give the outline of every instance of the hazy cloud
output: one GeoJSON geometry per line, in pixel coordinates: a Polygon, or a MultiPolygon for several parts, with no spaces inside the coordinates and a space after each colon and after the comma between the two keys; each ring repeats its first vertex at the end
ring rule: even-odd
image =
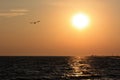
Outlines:
{"type": "Polygon", "coordinates": [[[0,11],[0,17],[12,17],[25,15],[30,11],[26,9],[12,9],[10,10],[4,11],[0,11]]]}
{"type": "Polygon", "coordinates": [[[6,12],[8,13],[0,13],[0,16],[7,17],[12,17],[17,16],[26,15],[26,13],[10,13],[6,12]]]}
{"type": "Polygon", "coordinates": [[[28,12],[30,10],[24,9],[12,9],[9,11],[14,12],[28,12]]]}

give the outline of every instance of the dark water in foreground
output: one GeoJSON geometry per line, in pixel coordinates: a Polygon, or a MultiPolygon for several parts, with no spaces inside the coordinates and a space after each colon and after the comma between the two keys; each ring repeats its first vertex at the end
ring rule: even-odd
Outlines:
{"type": "Polygon", "coordinates": [[[0,80],[120,80],[120,57],[96,57],[92,56],[90,57],[83,57],[85,58],[79,57],[0,57],[0,80]]]}

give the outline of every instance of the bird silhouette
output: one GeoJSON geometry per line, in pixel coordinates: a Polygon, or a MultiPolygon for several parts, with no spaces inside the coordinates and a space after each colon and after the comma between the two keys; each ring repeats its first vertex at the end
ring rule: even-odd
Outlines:
{"type": "Polygon", "coordinates": [[[30,24],[36,24],[40,22],[41,21],[37,21],[33,22],[30,22],[30,24]]]}

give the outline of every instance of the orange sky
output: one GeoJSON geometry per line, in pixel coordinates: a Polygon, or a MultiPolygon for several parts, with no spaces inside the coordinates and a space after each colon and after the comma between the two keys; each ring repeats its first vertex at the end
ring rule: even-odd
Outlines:
{"type": "Polygon", "coordinates": [[[1,1],[0,2],[0,55],[30,55],[39,56],[43,55],[48,56],[59,55],[63,56],[70,55],[76,56],[76,55],[80,56],[89,55],[119,55],[120,51],[120,35],[119,37],[120,31],[120,4],[119,6],[120,0],[30,0],[22,0],[18,1],[14,0],[3,0],[1,1]],[[87,28],[83,30],[79,30],[73,27],[71,22],[70,21],[71,17],[75,15],[75,14],[81,12],[87,14],[90,18],[90,24],[87,28]],[[34,25],[35,24],[31,24],[28,22],[37,21],[35,20],[39,20],[42,21],[38,24],[34,25]]]}

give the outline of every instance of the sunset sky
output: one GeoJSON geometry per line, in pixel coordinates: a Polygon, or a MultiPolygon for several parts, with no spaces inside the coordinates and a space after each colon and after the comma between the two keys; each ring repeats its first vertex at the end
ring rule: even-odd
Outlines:
{"type": "Polygon", "coordinates": [[[25,56],[60,56],[69,56],[73,55],[74,56],[95,55],[120,55],[120,0],[0,0],[0,55],[5,56],[14,56],[18,55],[25,56]],[[71,22],[71,18],[77,14],[82,13],[87,15],[89,17],[90,21],[89,25],[84,29],[83,30],[78,29],[73,26],[71,22]],[[37,24],[30,24],[30,22],[38,21],[39,19],[41,22],[37,24]]]}

